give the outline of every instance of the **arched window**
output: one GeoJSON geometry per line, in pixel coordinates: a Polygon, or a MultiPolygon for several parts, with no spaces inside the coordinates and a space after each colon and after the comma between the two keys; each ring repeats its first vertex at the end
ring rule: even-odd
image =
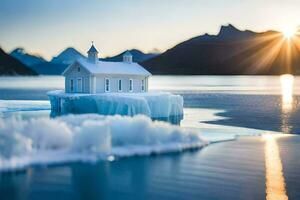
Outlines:
{"type": "Polygon", "coordinates": [[[105,92],[109,92],[110,90],[110,80],[107,78],[105,78],[105,92]]]}
{"type": "Polygon", "coordinates": [[[129,91],[132,92],[133,90],[133,80],[131,78],[129,81],[129,91]]]}
{"type": "Polygon", "coordinates": [[[122,80],[120,78],[118,81],[118,90],[119,92],[122,91],[122,80]]]}

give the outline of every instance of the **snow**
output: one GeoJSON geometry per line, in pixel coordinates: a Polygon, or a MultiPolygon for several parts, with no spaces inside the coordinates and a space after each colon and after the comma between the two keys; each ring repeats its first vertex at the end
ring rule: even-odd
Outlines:
{"type": "Polygon", "coordinates": [[[0,170],[11,170],[32,165],[60,163],[75,161],[95,161],[99,159],[106,159],[110,161],[117,157],[123,156],[144,155],[155,153],[175,152],[187,149],[202,147],[208,143],[201,138],[198,131],[185,129],[163,122],[153,121],[148,117],[140,115],[132,117],[112,116],[102,116],[94,114],[87,114],[83,115],[70,115],[59,117],[52,119],[43,117],[27,119],[13,118],[0,119],[0,170]]]}
{"type": "Polygon", "coordinates": [[[178,117],[174,120],[181,120],[183,115],[183,98],[179,95],[175,95],[170,93],[164,92],[136,93],[110,93],[88,94],[78,94],[65,93],[61,90],[56,91],[52,91],[48,92],[51,104],[51,109],[54,116],[56,115],[72,113],[76,114],[89,113],[97,113],[103,115],[117,115],[115,114],[133,116],[138,114],[142,114],[150,117],[155,119],[158,118],[163,118],[170,119],[168,118],[178,117]]]}
{"type": "MultiPolygon", "coordinates": [[[[76,62],[80,64],[81,66],[85,68],[92,74],[109,74],[128,75],[132,75],[149,76],[152,74],[149,72],[137,63],[131,62],[133,63],[123,62],[114,62],[98,61],[95,65],[95,63],[88,62],[87,59],[78,59],[76,62]]],[[[65,74],[72,65],[66,69],[63,73],[63,75],[65,74]]]]}

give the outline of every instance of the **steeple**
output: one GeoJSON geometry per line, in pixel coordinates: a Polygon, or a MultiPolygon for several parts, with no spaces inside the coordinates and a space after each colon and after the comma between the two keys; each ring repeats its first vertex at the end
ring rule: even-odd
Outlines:
{"type": "Polygon", "coordinates": [[[88,53],[88,61],[95,64],[98,62],[98,52],[93,43],[92,41],[92,46],[90,48],[87,53],[88,53]]]}
{"type": "Polygon", "coordinates": [[[132,59],[133,57],[131,53],[129,53],[131,52],[127,50],[123,55],[123,62],[130,63],[132,63],[132,59]]]}

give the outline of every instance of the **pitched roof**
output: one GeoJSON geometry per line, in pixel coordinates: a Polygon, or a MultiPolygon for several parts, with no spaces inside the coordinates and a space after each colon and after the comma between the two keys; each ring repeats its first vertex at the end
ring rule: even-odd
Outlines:
{"type": "MultiPolygon", "coordinates": [[[[83,67],[88,70],[91,74],[96,74],[94,75],[101,74],[108,74],[127,75],[134,75],[149,76],[152,74],[149,72],[140,65],[137,63],[131,62],[133,63],[119,62],[110,62],[100,61],[95,64],[89,62],[85,59],[80,59],[76,61],[78,63],[83,67]]],[[[66,69],[63,73],[63,75],[65,74],[72,65],[66,69]]]]}
{"type": "Polygon", "coordinates": [[[88,51],[88,53],[94,53],[94,52],[98,53],[98,52],[94,45],[92,43],[92,45],[88,51]]]}
{"type": "Polygon", "coordinates": [[[128,49],[123,55],[124,56],[132,56],[132,55],[128,49]]]}

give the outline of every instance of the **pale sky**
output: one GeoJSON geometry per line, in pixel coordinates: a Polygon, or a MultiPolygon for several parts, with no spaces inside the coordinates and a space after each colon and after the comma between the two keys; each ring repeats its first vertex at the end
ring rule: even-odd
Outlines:
{"type": "Polygon", "coordinates": [[[57,54],[67,47],[74,47],[85,54],[93,40],[100,53],[100,57],[104,57],[118,53],[126,49],[136,48],[148,52],[156,48],[163,51],[189,38],[205,33],[216,34],[222,24],[230,23],[241,29],[250,29],[256,31],[279,30],[300,25],[300,0],[295,0],[29,0],[0,0],[0,45],[6,52],[18,47],[24,47],[29,53],[37,53],[48,59],[57,54]]]}

